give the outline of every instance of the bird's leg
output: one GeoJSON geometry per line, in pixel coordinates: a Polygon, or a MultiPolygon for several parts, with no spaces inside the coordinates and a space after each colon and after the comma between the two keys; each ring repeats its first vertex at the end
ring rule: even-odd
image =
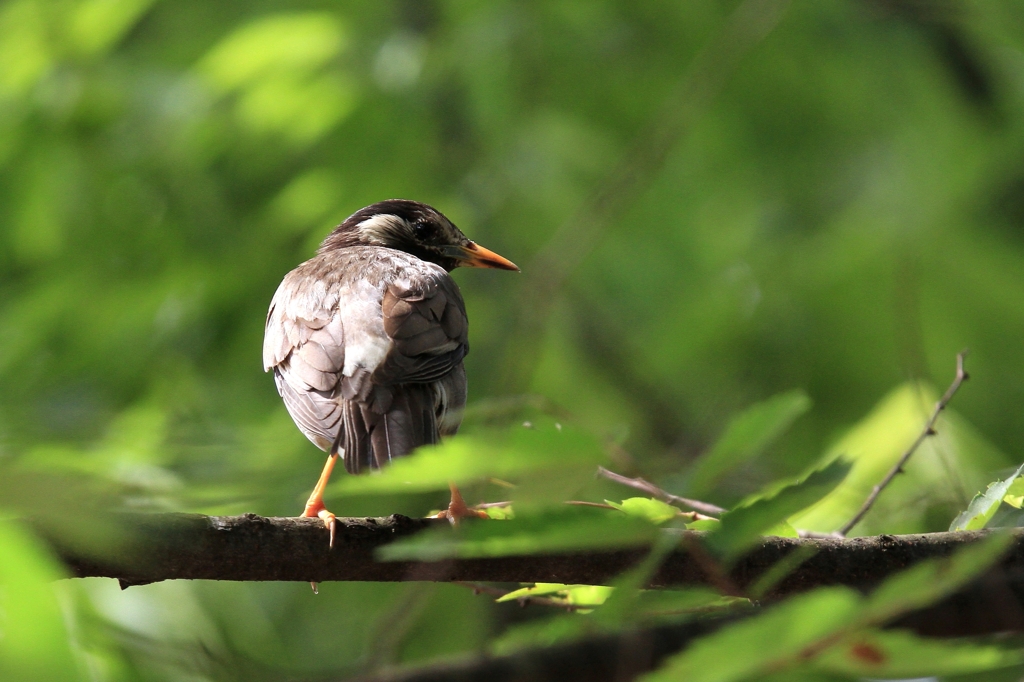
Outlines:
{"type": "Polygon", "coordinates": [[[334,514],[326,509],[323,502],[323,494],[329,480],[335,464],[339,456],[338,454],[330,454],[323,469],[319,479],[310,496],[301,517],[319,517],[324,523],[330,534],[329,547],[333,548],[336,526],[336,518],[334,514]]]}
{"type": "Polygon", "coordinates": [[[447,510],[442,511],[435,516],[435,518],[447,518],[452,525],[458,525],[459,521],[464,518],[489,518],[485,511],[468,507],[454,482],[450,482],[449,486],[451,494],[451,500],[447,510]]]}
{"type": "MultiPolygon", "coordinates": [[[[319,517],[324,523],[330,533],[329,548],[333,548],[335,536],[336,522],[336,516],[324,507],[323,494],[329,480],[335,464],[338,458],[338,454],[330,454],[324,466],[319,479],[307,501],[306,505],[301,517],[319,517]]],[[[314,593],[318,594],[318,582],[309,582],[314,593]]]]}

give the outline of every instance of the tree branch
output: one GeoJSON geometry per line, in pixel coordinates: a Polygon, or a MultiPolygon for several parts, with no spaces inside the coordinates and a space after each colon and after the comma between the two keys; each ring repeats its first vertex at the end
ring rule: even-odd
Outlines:
{"type": "MultiPolygon", "coordinates": [[[[335,548],[329,549],[327,533],[319,519],[267,518],[251,514],[227,518],[182,514],[125,514],[117,519],[121,540],[89,552],[71,538],[43,529],[39,531],[75,577],[99,576],[119,579],[125,586],[174,579],[257,581],[401,581],[554,582],[574,584],[606,584],[644,558],[650,548],[642,547],[429,562],[380,562],[373,557],[376,548],[430,527],[448,527],[444,520],[410,518],[398,515],[380,518],[339,518],[335,548]]],[[[844,585],[867,590],[888,576],[918,561],[946,555],[987,535],[988,530],[915,535],[850,538],[797,538],[767,537],[730,568],[727,578],[739,589],[745,590],[792,551],[815,552],[778,583],[763,598],[770,599],[824,585],[844,585]]],[[[706,565],[683,547],[670,554],[650,582],[651,587],[711,585],[722,578],[707,574],[706,565]]],[[[1018,531],[1016,542],[1004,567],[1024,584],[1024,531],[1018,531]]],[[[687,532],[696,543],[704,534],[687,532]]]]}
{"type": "Polygon", "coordinates": [[[875,485],[868,497],[858,512],[836,532],[839,536],[845,536],[859,523],[872,507],[880,494],[903,469],[907,462],[925,439],[935,434],[935,424],[939,416],[962,385],[969,377],[964,368],[964,360],[968,350],[963,350],[957,356],[957,365],[956,374],[952,383],[936,404],[930,416],[919,435],[879,484],[875,485]]]}

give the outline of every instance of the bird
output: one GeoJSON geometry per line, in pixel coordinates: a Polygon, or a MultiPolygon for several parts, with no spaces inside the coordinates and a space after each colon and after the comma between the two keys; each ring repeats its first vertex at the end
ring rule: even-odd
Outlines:
{"type": "MultiPolygon", "coordinates": [[[[320,518],[330,533],[330,546],[334,544],[336,516],[324,506],[323,494],[339,457],[352,475],[378,469],[422,445],[435,444],[458,431],[467,397],[467,381],[463,361],[469,350],[467,308],[450,272],[459,266],[520,271],[513,262],[469,240],[444,214],[427,204],[405,199],[390,199],[359,209],[329,233],[313,257],[286,274],[272,299],[266,321],[263,351],[264,371],[272,371],[277,389],[299,431],[329,456],[301,516],[320,518]]],[[[453,483],[451,504],[437,516],[453,521],[484,513],[468,508],[453,483]]]]}

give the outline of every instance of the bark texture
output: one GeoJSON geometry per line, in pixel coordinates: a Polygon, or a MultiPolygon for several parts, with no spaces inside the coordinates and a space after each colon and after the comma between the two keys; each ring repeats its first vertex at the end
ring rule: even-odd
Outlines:
{"type": "MultiPolygon", "coordinates": [[[[119,517],[120,541],[105,544],[102,551],[90,551],[51,534],[48,540],[74,577],[113,577],[128,585],[175,579],[258,581],[468,581],[606,584],[645,556],[647,548],[584,551],[478,559],[456,559],[433,562],[381,562],[374,558],[376,548],[430,527],[447,527],[447,521],[394,515],[381,518],[340,518],[333,549],[328,546],[328,533],[318,519],[260,517],[253,514],[224,517],[178,514],[132,514],[119,517]]],[[[780,560],[798,548],[811,547],[816,551],[764,596],[769,599],[826,585],[842,585],[868,590],[890,575],[924,559],[947,556],[958,548],[983,538],[988,531],[833,539],[765,538],[729,571],[728,580],[744,591],[780,560]]],[[[705,556],[686,551],[685,547],[670,555],[650,583],[651,587],[720,584],[705,556]]],[[[1001,568],[1003,582],[1015,584],[1024,576],[1024,535],[1019,533],[1001,568]]]]}

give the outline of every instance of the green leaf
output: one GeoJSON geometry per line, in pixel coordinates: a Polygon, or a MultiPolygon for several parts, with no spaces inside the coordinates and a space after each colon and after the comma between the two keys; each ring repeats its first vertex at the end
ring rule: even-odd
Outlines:
{"type": "MultiPolygon", "coordinates": [[[[599,443],[590,435],[569,427],[558,428],[551,423],[528,428],[518,427],[503,431],[495,431],[455,437],[439,445],[421,448],[411,455],[396,460],[383,470],[362,476],[342,476],[329,487],[330,495],[403,492],[407,493],[446,489],[450,481],[462,484],[490,477],[515,478],[528,475],[539,480],[535,487],[546,486],[541,496],[563,500],[567,491],[573,490],[591,479],[596,466],[606,462],[607,458],[599,443]]],[[[524,492],[517,489],[515,499],[522,499],[524,492]]]]}
{"type": "Polygon", "coordinates": [[[512,505],[504,505],[506,506],[490,507],[484,508],[484,510],[488,517],[493,520],[509,520],[515,517],[514,511],[512,505]]]}
{"type": "Polygon", "coordinates": [[[632,497],[617,503],[608,500],[604,501],[611,506],[630,515],[645,519],[655,524],[660,524],[677,517],[681,513],[679,509],[658,499],[639,497],[632,497]]]}
{"type": "Polygon", "coordinates": [[[504,521],[484,521],[465,523],[457,528],[437,528],[388,544],[377,551],[379,559],[388,561],[403,560],[432,561],[455,557],[466,558],[532,554],[603,548],[640,546],[653,543],[659,532],[656,526],[642,519],[604,509],[560,505],[546,509],[531,509],[518,513],[515,519],[504,521]]]}
{"type": "Polygon", "coordinates": [[[619,628],[628,621],[634,620],[638,613],[638,601],[643,592],[642,588],[646,586],[665,560],[679,545],[682,539],[681,534],[661,532],[657,537],[651,550],[643,561],[621,574],[613,583],[614,591],[603,607],[596,615],[596,620],[606,627],[619,628]]]}
{"type": "Polygon", "coordinates": [[[699,460],[690,480],[689,490],[698,497],[707,492],[727,473],[739,465],[755,457],[786,431],[795,420],[810,409],[811,402],[808,396],[799,389],[774,396],[750,407],[735,417],[711,450],[699,460]]]}
{"type": "Polygon", "coordinates": [[[783,556],[758,577],[756,581],[747,588],[746,593],[750,598],[756,600],[760,599],[803,563],[818,553],[817,548],[812,545],[802,545],[783,556]]]}
{"type": "Polygon", "coordinates": [[[600,605],[607,601],[614,592],[615,587],[596,585],[570,585],[565,592],[565,598],[568,603],[574,605],[600,605]]]}
{"type": "Polygon", "coordinates": [[[1010,486],[1007,492],[1007,496],[1018,496],[1016,497],[1024,496],[1024,478],[1018,477],[1010,486]]]}
{"type": "Polygon", "coordinates": [[[799,531],[786,521],[782,521],[774,525],[762,534],[762,535],[780,537],[788,537],[795,538],[799,537],[799,531]]]}
{"type": "Polygon", "coordinates": [[[68,38],[82,53],[95,56],[111,47],[130,30],[153,4],[153,0],[88,0],[77,5],[68,23],[68,38]]]}
{"type": "Polygon", "coordinates": [[[794,483],[773,485],[770,491],[750,499],[722,516],[720,528],[709,536],[709,545],[728,556],[735,556],[761,536],[796,513],[816,503],[842,482],[850,469],[850,464],[842,460],[836,460],[819,470],[812,472],[803,479],[794,483]]]}
{"type": "Polygon", "coordinates": [[[973,530],[984,528],[1010,490],[1012,485],[1019,479],[1024,471],[1024,465],[1021,465],[1009,478],[991,483],[984,493],[980,493],[973,498],[967,509],[956,517],[950,527],[950,531],[973,530]]]}
{"type": "Polygon", "coordinates": [[[935,559],[923,561],[887,579],[871,594],[868,605],[871,612],[870,617],[876,622],[881,622],[911,610],[924,607],[953,592],[996,562],[1004,553],[1013,539],[1009,533],[997,532],[983,540],[959,550],[949,558],[935,559]]]}
{"type": "Polygon", "coordinates": [[[573,614],[559,614],[543,620],[531,621],[512,626],[491,643],[490,652],[494,655],[508,655],[523,649],[538,647],[546,647],[584,637],[597,631],[590,617],[573,614]]]}
{"type": "MultiPolygon", "coordinates": [[[[782,671],[817,663],[832,647],[838,647],[873,632],[873,628],[909,611],[931,604],[960,587],[997,560],[1005,550],[1010,540],[1009,534],[995,536],[960,550],[950,558],[925,561],[888,579],[867,598],[848,588],[823,588],[797,596],[764,611],[762,615],[729,626],[694,643],[690,648],[671,658],[660,671],[643,678],[646,682],[666,682],[685,679],[699,679],[703,682],[728,682],[759,678],[769,671],[782,671]]],[[[1008,665],[1020,659],[1008,655],[1004,658],[975,652],[960,659],[950,658],[947,662],[950,667],[980,665],[985,661],[994,665],[1008,665]]],[[[889,644],[912,646],[904,640],[892,639],[889,644]]],[[[860,652],[869,657],[874,654],[863,648],[860,652]]],[[[825,665],[835,658],[823,658],[825,665]]]]}
{"type": "MultiPolygon", "coordinates": [[[[845,481],[823,500],[790,520],[797,528],[827,533],[836,530],[856,514],[874,486],[881,481],[920,434],[939,396],[929,385],[910,382],[894,388],[865,416],[848,430],[822,457],[822,463],[842,457],[855,465],[845,481]]],[[[921,532],[933,527],[935,513],[945,513],[949,519],[956,515],[944,509],[943,499],[956,499],[956,487],[949,476],[948,459],[950,453],[956,453],[959,475],[967,478],[973,488],[989,481],[981,472],[1006,465],[956,412],[946,409],[936,425],[937,433],[924,441],[906,464],[901,475],[896,477],[877,500],[871,511],[854,529],[854,534],[865,535],[921,532]],[[983,470],[977,467],[982,461],[990,462],[983,470]],[[928,495],[922,499],[922,491],[929,491],[928,495]]]]}
{"type": "MultiPolygon", "coordinates": [[[[536,583],[535,585],[520,588],[498,598],[496,602],[508,602],[533,597],[544,597],[555,600],[568,606],[599,606],[605,602],[613,592],[614,588],[607,586],[585,585],[571,585],[555,583],[536,583]]],[[[578,613],[589,613],[594,609],[578,609],[578,613]]]]}
{"type": "Polygon", "coordinates": [[[742,621],[696,641],[689,648],[674,656],[658,671],[642,678],[646,682],[673,682],[692,679],[704,682],[730,682],[752,678],[783,662],[799,659],[801,653],[813,644],[847,627],[856,616],[861,605],[861,597],[853,589],[834,587],[821,589],[794,597],[766,611],[762,615],[742,621]]]}
{"type": "Polygon", "coordinates": [[[238,28],[214,46],[198,65],[198,70],[220,89],[230,90],[255,81],[269,73],[290,72],[311,72],[334,59],[347,43],[346,33],[337,16],[329,13],[308,12],[264,16],[238,28]]]}
{"type": "Polygon", "coordinates": [[[534,585],[520,588],[497,598],[495,602],[499,603],[517,600],[526,597],[544,596],[565,590],[571,586],[560,583],[535,583],[534,585]]]}
{"type": "MultiPolygon", "coordinates": [[[[573,589],[581,587],[592,587],[584,585],[572,585],[557,583],[535,583],[534,585],[521,588],[508,593],[496,599],[498,603],[517,600],[523,598],[554,595],[560,594],[564,597],[573,589]]],[[[601,588],[609,591],[612,588],[601,588]]],[[[578,602],[581,603],[591,603],[589,602],[578,602]]]]}
{"type": "Polygon", "coordinates": [[[687,530],[708,531],[715,531],[721,528],[721,523],[719,519],[701,519],[684,525],[687,530]]]}
{"type": "Polygon", "coordinates": [[[54,581],[64,577],[54,561],[33,536],[16,523],[0,520],[0,679],[26,682],[81,679],[70,648],[66,629],[55,591],[54,581]]]}
{"type": "Polygon", "coordinates": [[[723,596],[714,589],[701,587],[684,590],[642,590],[635,601],[635,608],[641,620],[656,617],[673,617],[678,620],[679,615],[701,615],[713,611],[748,607],[753,608],[752,603],[747,599],[723,596]]]}
{"type": "Polygon", "coordinates": [[[951,641],[923,638],[906,631],[870,629],[845,638],[842,642],[825,650],[815,659],[813,667],[820,670],[864,677],[906,678],[964,674],[988,671],[1021,663],[1024,657],[1020,651],[1013,651],[991,644],[966,641],[951,641]]]}

